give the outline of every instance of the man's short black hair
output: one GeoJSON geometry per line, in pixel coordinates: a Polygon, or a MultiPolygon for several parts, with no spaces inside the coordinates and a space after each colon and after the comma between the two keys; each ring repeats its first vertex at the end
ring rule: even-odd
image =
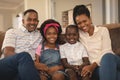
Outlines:
{"type": "Polygon", "coordinates": [[[36,10],[32,9],[27,9],[27,10],[23,12],[23,16],[24,16],[28,13],[31,12],[35,12],[38,16],[38,12],[36,10]]]}

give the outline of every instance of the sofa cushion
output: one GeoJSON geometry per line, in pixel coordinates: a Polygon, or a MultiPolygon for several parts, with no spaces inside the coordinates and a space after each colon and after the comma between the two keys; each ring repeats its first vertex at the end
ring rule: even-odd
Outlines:
{"type": "Polygon", "coordinates": [[[112,46],[112,48],[113,52],[114,52],[119,55],[120,55],[120,27],[115,28],[109,29],[110,35],[112,46]]]}

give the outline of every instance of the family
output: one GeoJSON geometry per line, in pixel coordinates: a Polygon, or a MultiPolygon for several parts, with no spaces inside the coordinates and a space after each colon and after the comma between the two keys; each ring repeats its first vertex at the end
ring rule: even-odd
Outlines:
{"type": "Polygon", "coordinates": [[[62,31],[61,26],[59,22],[53,19],[48,19],[44,21],[41,25],[39,29],[37,29],[37,26],[39,22],[38,17],[38,12],[33,9],[29,9],[24,12],[22,21],[23,25],[18,28],[13,28],[8,30],[5,35],[4,41],[2,47],[2,55],[4,55],[4,58],[0,60],[0,80],[120,80],[120,57],[116,55],[115,54],[112,50],[111,45],[111,40],[110,38],[108,29],[105,27],[97,26],[92,23],[92,21],[89,10],[88,9],[85,5],[76,5],[73,9],[73,18],[74,24],[68,25],[66,28],[65,33],[65,37],[66,43],[64,44],[59,44],[60,36],[62,31]]]}

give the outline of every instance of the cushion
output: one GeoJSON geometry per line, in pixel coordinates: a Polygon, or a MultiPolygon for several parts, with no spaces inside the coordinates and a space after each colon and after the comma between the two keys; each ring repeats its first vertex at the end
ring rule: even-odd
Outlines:
{"type": "Polygon", "coordinates": [[[120,27],[116,28],[109,29],[110,35],[112,46],[113,52],[114,52],[119,55],[120,55],[120,27]]]}

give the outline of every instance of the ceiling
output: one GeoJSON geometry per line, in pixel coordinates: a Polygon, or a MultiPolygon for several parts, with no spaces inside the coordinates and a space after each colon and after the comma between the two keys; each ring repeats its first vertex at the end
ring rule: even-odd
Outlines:
{"type": "Polygon", "coordinates": [[[24,0],[0,0],[0,9],[15,9],[16,8],[23,3],[24,0]]]}

